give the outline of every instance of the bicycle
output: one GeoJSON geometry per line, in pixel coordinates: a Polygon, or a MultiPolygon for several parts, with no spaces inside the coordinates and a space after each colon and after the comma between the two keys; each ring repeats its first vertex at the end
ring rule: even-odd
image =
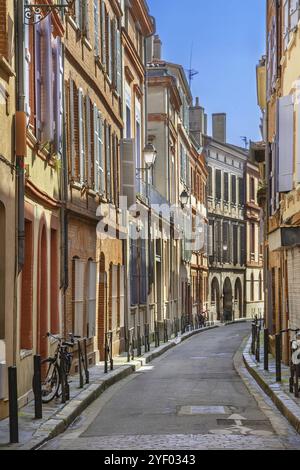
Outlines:
{"type": "Polygon", "coordinates": [[[58,341],[57,348],[53,357],[42,360],[41,365],[42,370],[48,365],[45,377],[41,382],[42,394],[42,402],[46,404],[51,402],[55,397],[57,398],[62,394],[59,390],[62,384],[62,379],[64,378],[66,382],[71,368],[73,356],[69,349],[75,347],[75,338],[81,338],[72,334],[69,334],[70,342],[64,341],[64,339],[53,335],[51,333],[47,333],[46,337],[50,338],[50,337],[58,341]],[[64,366],[64,371],[62,371],[62,363],[64,366]],[[65,377],[61,377],[63,373],[65,377]]]}

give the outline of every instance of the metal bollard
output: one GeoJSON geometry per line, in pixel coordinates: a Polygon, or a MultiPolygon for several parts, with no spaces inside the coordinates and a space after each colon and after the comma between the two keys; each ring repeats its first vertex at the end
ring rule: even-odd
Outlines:
{"type": "Polygon", "coordinates": [[[83,380],[82,367],[82,357],[81,346],[80,341],[77,342],[78,348],[78,359],[79,377],[79,382],[80,388],[83,388],[84,386],[83,380]]]}
{"type": "Polygon", "coordinates": [[[85,368],[86,384],[89,384],[89,374],[88,365],[87,348],[87,340],[85,337],[84,342],[84,352],[85,368]]]}
{"type": "Polygon", "coordinates": [[[42,419],[42,398],[41,377],[41,359],[40,355],[35,355],[34,358],[34,369],[33,388],[35,403],[35,419],[42,419]]]}
{"type": "Polygon", "coordinates": [[[300,366],[298,365],[296,365],[295,368],[295,379],[294,392],[295,398],[299,398],[299,384],[300,366]]]}
{"type": "Polygon", "coordinates": [[[140,325],[138,325],[137,328],[137,355],[139,358],[142,354],[141,336],[141,334],[140,325]]]}
{"type": "Polygon", "coordinates": [[[269,370],[269,331],[266,327],[266,329],[264,329],[264,370],[267,371],[269,370]]]}
{"type": "Polygon", "coordinates": [[[18,405],[17,382],[17,367],[8,367],[8,375],[9,397],[9,419],[10,439],[10,443],[19,443],[18,417],[18,405]]]}
{"type": "Polygon", "coordinates": [[[279,334],[277,334],[275,338],[275,344],[276,362],[276,382],[281,382],[282,378],[281,371],[281,335],[279,334]]]}
{"type": "Polygon", "coordinates": [[[256,359],[259,364],[260,362],[260,326],[256,326],[256,359]]]}

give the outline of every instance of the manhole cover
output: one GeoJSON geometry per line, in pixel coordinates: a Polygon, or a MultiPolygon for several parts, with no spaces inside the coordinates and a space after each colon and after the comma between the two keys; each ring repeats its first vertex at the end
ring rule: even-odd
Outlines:
{"type": "Polygon", "coordinates": [[[226,412],[225,407],[221,406],[182,406],[179,411],[179,415],[219,415],[226,414],[226,412]]]}

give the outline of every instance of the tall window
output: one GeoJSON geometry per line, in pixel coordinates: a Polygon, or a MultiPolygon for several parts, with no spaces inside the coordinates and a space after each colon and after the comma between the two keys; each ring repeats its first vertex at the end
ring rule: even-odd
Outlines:
{"type": "Polygon", "coordinates": [[[250,228],[250,248],[251,258],[255,257],[255,224],[253,223],[251,223],[250,228]]]}
{"type": "Polygon", "coordinates": [[[213,196],[212,179],[212,167],[209,166],[208,169],[209,174],[208,175],[208,194],[210,197],[213,196]]]}
{"type": "MultiPolygon", "coordinates": [[[[0,201],[0,231],[1,235],[0,242],[0,300],[1,298],[0,305],[0,339],[5,339],[5,278],[6,280],[5,271],[5,260],[6,252],[5,241],[6,243],[5,234],[5,209],[4,205],[0,201]]],[[[26,250],[25,255],[26,257],[26,250]]]]}
{"type": "Polygon", "coordinates": [[[259,277],[259,300],[262,300],[263,298],[263,282],[262,275],[260,272],[259,277]]]}
{"type": "Polygon", "coordinates": [[[228,202],[229,200],[229,177],[228,173],[224,173],[224,201],[228,202]]]}
{"type": "Polygon", "coordinates": [[[255,293],[254,285],[255,287],[254,279],[254,275],[252,272],[251,276],[250,287],[250,299],[253,303],[254,299],[254,295],[255,297],[254,291],[255,293]]]}
{"type": "Polygon", "coordinates": [[[59,296],[58,273],[58,235],[57,230],[52,229],[51,232],[51,276],[50,280],[51,286],[51,307],[50,311],[51,315],[51,333],[55,334],[59,333],[59,315],[58,300],[59,296]]]}
{"type": "Polygon", "coordinates": [[[33,346],[33,337],[32,310],[33,288],[33,225],[31,221],[25,220],[25,261],[22,273],[21,302],[21,323],[20,346],[21,349],[31,350],[33,346]]]}
{"type": "Polygon", "coordinates": [[[219,200],[221,200],[222,195],[221,180],[222,173],[221,170],[216,170],[216,198],[219,200]]]}
{"type": "Polygon", "coordinates": [[[72,291],[73,313],[73,330],[76,335],[81,336],[85,336],[84,319],[84,282],[85,262],[77,258],[73,258],[73,268],[72,291]]]}
{"type": "Polygon", "coordinates": [[[255,180],[252,176],[250,179],[250,200],[253,202],[255,202],[255,180]]]}
{"type": "Polygon", "coordinates": [[[90,258],[88,262],[87,285],[87,290],[86,294],[87,300],[87,331],[86,333],[88,338],[96,336],[96,291],[97,281],[96,277],[97,271],[97,264],[90,258]]]}
{"type": "Polygon", "coordinates": [[[232,196],[231,198],[232,204],[236,204],[237,202],[236,194],[237,190],[236,181],[236,177],[237,176],[233,175],[231,177],[231,182],[232,196]]]}

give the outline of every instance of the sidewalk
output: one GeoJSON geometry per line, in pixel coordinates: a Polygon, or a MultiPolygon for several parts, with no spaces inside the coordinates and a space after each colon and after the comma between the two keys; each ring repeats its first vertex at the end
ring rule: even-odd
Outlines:
{"type": "Polygon", "coordinates": [[[248,370],[253,377],[266,394],[270,397],[280,411],[294,427],[299,434],[300,432],[300,399],[295,398],[293,394],[289,392],[289,386],[290,368],[282,364],[282,383],[276,383],[276,371],[275,360],[272,355],[269,355],[269,371],[265,371],[263,361],[264,354],[263,347],[261,347],[261,362],[257,363],[255,357],[251,355],[251,338],[250,338],[244,351],[243,356],[244,362],[248,370]]]}
{"type": "Polygon", "coordinates": [[[127,360],[127,354],[114,358],[114,370],[104,375],[104,363],[100,363],[89,369],[90,375],[90,385],[85,385],[83,389],[79,389],[79,377],[75,375],[71,377],[70,388],[70,401],[65,404],[60,404],[61,399],[55,400],[47,405],[43,405],[43,419],[39,420],[34,420],[34,401],[19,410],[19,444],[8,444],[9,440],[9,420],[7,419],[0,421],[0,451],[5,449],[14,450],[33,450],[38,448],[44,443],[65,431],[70,424],[95,400],[109,387],[128,376],[132,374],[141,367],[158,357],[181,342],[186,340],[195,335],[219,327],[213,326],[185,333],[180,338],[173,339],[157,348],[152,343],[150,352],[143,355],[128,363],[127,360]]]}

